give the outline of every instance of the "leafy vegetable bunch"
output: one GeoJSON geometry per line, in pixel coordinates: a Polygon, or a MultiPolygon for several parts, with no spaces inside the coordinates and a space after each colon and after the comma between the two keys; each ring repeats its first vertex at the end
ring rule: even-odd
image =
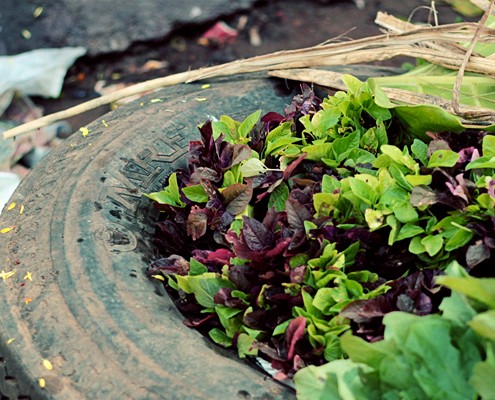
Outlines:
{"type": "MultiPolygon", "coordinates": [[[[279,371],[279,377],[291,377],[300,370],[303,377],[314,373],[315,387],[323,385],[319,375],[331,376],[332,385],[345,385],[331,362],[342,363],[355,377],[365,372],[376,378],[375,365],[363,366],[350,343],[357,343],[367,350],[390,343],[387,333],[393,329],[392,316],[406,314],[397,326],[416,321],[414,315],[436,314],[449,291],[434,280],[454,261],[466,275],[492,276],[495,250],[495,137],[478,131],[451,134],[445,133],[415,138],[393,118],[393,111],[378,105],[374,100],[375,90],[352,76],[345,75],[347,90],[320,101],[306,85],[285,110],[285,116],[272,112],[263,116],[257,111],[240,123],[224,115],[218,121],[208,121],[200,127],[201,140],[190,142],[188,170],[174,171],[165,190],[148,195],[164,213],[157,227],[156,243],[163,258],[154,261],[148,271],[151,276],[166,281],[175,292],[179,309],[186,315],[186,325],[200,329],[222,346],[237,348],[240,357],[263,356],[279,371]],[[318,366],[330,362],[328,369],[302,373],[308,365],[318,366]]],[[[432,315],[427,321],[445,320],[445,316],[432,315]]]]}

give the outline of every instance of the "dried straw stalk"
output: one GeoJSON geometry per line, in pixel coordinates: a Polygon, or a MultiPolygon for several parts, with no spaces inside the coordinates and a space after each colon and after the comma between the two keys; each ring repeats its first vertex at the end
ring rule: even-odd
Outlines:
{"type": "MultiPolygon", "coordinates": [[[[337,43],[328,43],[296,50],[282,51],[247,59],[243,59],[221,65],[184,72],[143,82],[114,92],[65,110],[29,122],[4,132],[4,138],[11,138],[34,130],[98,107],[121,99],[167,86],[224,76],[279,69],[304,68],[353,64],[384,60],[399,56],[406,56],[418,58],[456,70],[461,67],[466,50],[457,44],[470,42],[477,30],[478,23],[459,23],[432,27],[420,27],[400,33],[388,33],[356,40],[337,43]]],[[[473,54],[466,65],[466,70],[479,73],[495,76],[495,60],[473,54]]],[[[478,42],[495,43],[495,29],[484,29],[479,35],[478,42]]]]}

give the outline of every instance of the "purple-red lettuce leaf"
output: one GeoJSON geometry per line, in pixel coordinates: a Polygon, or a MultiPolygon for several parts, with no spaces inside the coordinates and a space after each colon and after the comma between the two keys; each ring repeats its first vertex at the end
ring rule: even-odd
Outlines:
{"type": "Polygon", "coordinates": [[[441,289],[434,281],[434,278],[443,272],[436,270],[426,270],[424,271],[418,271],[387,284],[390,288],[386,293],[368,300],[356,300],[345,307],[340,313],[341,316],[348,318],[352,321],[352,326],[353,332],[371,342],[383,339],[384,328],[382,321],[384,316],[393,311],[401,311],[419,315],[425,315],[438,312],[440,303],[446,293],[445,289],[441,289]]]}
{"type": "Polygon", "coordinates": [[[248,205],[252,198],[253,194],[253,189],[252,182],[249,180],[247,184],[237,183],[231,185],[223,190],[222,193],[223,203],[227,212],[234,216],[243,212],[248,205]]]}

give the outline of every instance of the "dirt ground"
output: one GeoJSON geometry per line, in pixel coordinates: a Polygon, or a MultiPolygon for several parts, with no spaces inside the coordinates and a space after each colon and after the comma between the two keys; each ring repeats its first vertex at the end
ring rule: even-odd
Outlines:
{"type": "MultiPolygon", "coordinates": [[[[395,0],[346,0],[342,1],[330,0],[269,0],[256,2],[251,10],[233,15],[228,15],[219,19],[238,31],[237,36],[231,43],[217,46],[200,44],[201,36],[218,21],[211,21],[202,25],[186,25],[178,28],[165,38],[159,41],[133,44],[126,52],[94,57],[85,57],[77,61],[67,74],[63,94],[59,100],[34,99],[36,103],[42,106],[46,115],[98,96],[97,90],[113,85],[124,84],[141,81],[178,72],[268,53],[280,50],[312,46],[331,39],[344,40],[379,34],[379,29],[373,22],[378,11],[383,11],[401,18],[423,23],[434,22],[430,1],[420,0],[399,1],[395,0]]],[[[435,6],[439,23],[453,22],[459,17],[447,3],[437,2],[435,6]]],[[[106,112],[107,108],[102,108],[69,121],[75,130],[106,112]]],[[[385,64],[399,66],[403,60],[392,60],[385,64]]]]}

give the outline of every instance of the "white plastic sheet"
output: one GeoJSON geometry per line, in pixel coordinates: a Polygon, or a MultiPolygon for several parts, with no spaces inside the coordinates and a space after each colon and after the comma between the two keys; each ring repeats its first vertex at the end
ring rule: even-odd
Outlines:
{"type": "Polygon", "coordinates": [[[59,97],[65,76],[68,70],[75,60],[86,53],[86,49],[82,47],[65,47],[56,49],[38,49],[16,55],[8,56],[0,56],[0,95],[11,91],[15,91],[22,95],[28,96],[35,95],[46,97],[59,97]]]}

